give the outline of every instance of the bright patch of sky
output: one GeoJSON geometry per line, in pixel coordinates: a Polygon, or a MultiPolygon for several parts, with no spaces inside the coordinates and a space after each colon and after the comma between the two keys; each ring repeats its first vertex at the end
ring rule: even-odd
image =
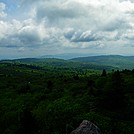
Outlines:
{"type": "Polygon", "coordinates": [[[1,3],[5,4],[6,8],[5,7],[5,11],[10,17],[10,15],[14,15],[16,13],[18,6],[18,5],[11,0],[0,0],[1,3]]]}

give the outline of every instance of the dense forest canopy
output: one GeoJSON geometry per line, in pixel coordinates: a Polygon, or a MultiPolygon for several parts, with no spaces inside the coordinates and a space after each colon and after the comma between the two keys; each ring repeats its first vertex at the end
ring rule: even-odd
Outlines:
{"type": "Polygon", "coordinates": [[[85,119],[90,120],[99,127],[104,134],[115,134],[119,133],[123,134],[134,133],[134,114],[133,116],[134,108],[134,93],[133,89],[134,85],[134,70],[130,70],[126,69],[120,71],[115,68],[110,70],[107,68],[101,68],[91,69],[89,64],[86,66],[80,66],[80,63],[74,67],[73,65],[78,63],[73,61],[71,66],[70,61],[61,61],[53,59],[48,59],[46,62],[41,60],[40,61],[36,60],[31,62],[28,61],[32,59],[25,60],[1,61],[0,66],[0,133],[3,134],[61,134],[68,134],[77,127],[80,122],[85,119]]]}

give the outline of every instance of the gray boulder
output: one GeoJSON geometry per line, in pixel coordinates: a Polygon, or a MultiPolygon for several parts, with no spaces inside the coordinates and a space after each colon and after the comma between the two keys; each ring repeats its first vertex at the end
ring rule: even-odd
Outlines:
{"type": "Polygon", "coordinates": [[[85,120],[83,120],[83,121],[77,129],[71,132],[71,134],[102,134],[100,130],[96,125],[89,121],[85,120]]]}

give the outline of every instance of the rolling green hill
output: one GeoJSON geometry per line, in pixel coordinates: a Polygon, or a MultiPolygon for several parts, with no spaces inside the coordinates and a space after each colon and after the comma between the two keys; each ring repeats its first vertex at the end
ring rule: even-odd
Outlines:
{"type": "Polygon", "coordinates": [[[27,58],[25,59],[8,60],[4,60],[0,62],[3,63],[12,63],[17,64],[22,66],[23,64],[26,65],[27,65],[32,68],[34,66],[43,68],[46,67],[44,68],[48,67],[51,68],[55,68],[59,69],[57,68],[68,69],[86,69],[97,70],[101,70],[105,69],[108,70],[117,69],[117,68],[107,65],[100,65],[95,63],[85,62],[75,61],[71,60],[67,60],[52,58],[27,58]]]}
{"type": "Polygon", "coordinates": [[[75,58],[68,60],[53,58],[28,58],[12,60],[2,60],[1,63],[4,62],[8,63],[25,64],[30,66],[47,67],[55,68],[70,69],[70,68],[75,69],[85,69],[100,70],[107,69],[105,70],[120,69],[133,69],[134,67],[134,56],[129,56],[111,55],[103,55],[101,56],[97,56],[81,57],[75,58]]]}
{"type": "Polygon", "coordinates": [[[94,64],[103,65],[111,66],[116,67],[120,69],[126,69],[124,68],[129,69],[133,69],[134,67],[134,56],[128,56],[112,55],[105,55],[101,56],[97,56],[83,57],[70,59],[73,61],[77,61],[87,63],[89,62],[94,64]]]}

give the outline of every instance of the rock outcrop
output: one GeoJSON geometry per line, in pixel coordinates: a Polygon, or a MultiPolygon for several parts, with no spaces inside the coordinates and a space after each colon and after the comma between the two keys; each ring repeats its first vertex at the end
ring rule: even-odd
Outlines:
{"type": "Polygon", "coordinates": [[[71,132],[71,134],[102,134],[100,130],[96,125],[89,121],[85,120],[83,120],[83,121],[77,129],[71,132]]]}

